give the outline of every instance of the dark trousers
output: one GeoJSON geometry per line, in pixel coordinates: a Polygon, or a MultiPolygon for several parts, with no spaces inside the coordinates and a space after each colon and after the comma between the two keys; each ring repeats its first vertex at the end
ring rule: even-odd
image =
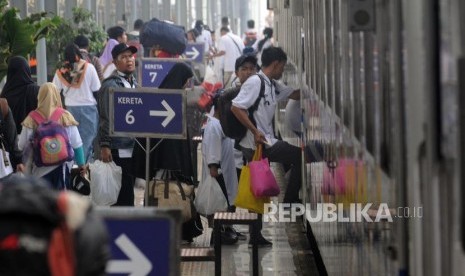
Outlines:
{"type": "Polygon", "coordinates": [[[237,177],[238,181],[239,181],[242,170],[242,168],[236,168],[237,177]]]}
{"type": "Polygon", "coordinates": [[[122,182],[121,189],[117,201],[113,206],[134,206],[134,189],[135,177],[133,176],[132,169],[133,167],[132,158],[120,158],[117,150],[113,149],[111,150],[113,159],[116,165],[120,166],[122,169],[122,182]]]}
{"type": "Polygon", "coordinates": [[[70,188],[69,182],[70,174],[70,173],[66,167],[65,170],[65,175],[63,175],[63,166],[65,165],[59,165],[59,166],[50,172],[43,176],[42,175],[42,179],[43,179],[50,183],[50,185],[53,189],[58,190],[65,190],[65,187],[68,191],[70,188]]]}
{"type": "MultiPolygon", "coordinates": [[[[278,140],[272,147],[268,148],[264,148],[263,152],[263,156],[267,158],[271,162],[276,162],[281,163],[286,166],[289,166],[291,171],[289,181],[287,185],[286,191],[284,196],[283,203],[295,203],[299,201],[299,192],[301,185],[302,180],[301,175],[302,168],[301,149],[286,142],[278,140]]],[[[251,161],[255,150],[243,148],[242,150],[243,154],[247,161],[251,161]]]]}
{"type": "MultiPolygon", "coordinates": [[[[271,148],[264,148],[263,153],[263,157],[267,157],[270,162],[276,162],[281,163],[286,166],[290,167],[291,171],[289,180],[283,200],[284,203],[293,203],[298,202],[299,198],[298,194],[301,186],[301,149],[286,142],[279,140],[271,148]]],[[[256,229],[258,229],[257,233],[258,237],[250,237],[254,240],[256,240],[261,236],[262,224],[262,215],[258,213],[258,219],[255,225],[256,229]]],[[[243,148],[242,151],[245,158],[249,163],[252,160],[254,152],[252,149],[243,148]]]]}

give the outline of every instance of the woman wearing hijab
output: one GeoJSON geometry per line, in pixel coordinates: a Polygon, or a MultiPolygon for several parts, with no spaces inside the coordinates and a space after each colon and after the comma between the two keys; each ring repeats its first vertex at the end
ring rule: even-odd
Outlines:
{"type": "Polygon", "coordinates": [[[109,39],[106,44],[103,52],[99,60],[100,60],[101,63],[103,67],[103,77],[104,79],[110,76],[112,73],[116,68],[113,63],[113,59],[111,53],[111,52],[115,46],[119,44],[118,40],[113,39],[109,39]]]}
{"type": "Polygon", "coordinates": [[[108,29],[107,32],[109,38],[106,44],[103,52],[99,60],[103,67],[103,75],[104,79],[108,77],[115,71],[116,67],[113,62],[113,58],[111,52],[115,46],[121,43],[127,43],[127,35],[125,29],[120,26],[113,26],[108,29]]]}
{"type": "Polygon", "coordinates": [[[7,80],[0,96],[7,99],[8,103],[13,115],[13,118],[16,124],[16,129],[19,134],[22,128],[21,123],[31,111],[37,107],[37,100],[38,92],[40,87],[32,80],[31,74],[31,70],[26,59],[21,56],[15,56],[10,58],[8,63],[7,80]]]}
{"type": "Polygon", "coordinates": [[[78,129],[83,141],[84,156],[86,162],[90,160],[92,153],[92,145],[97,133],[99,117],[97,107],[97,102],[93,94],[100,89],[101,85],[98,75],[94,66],[81,58],[81,54],[79,49],[75,44],[70,44],[65,49],[65,58],[64,65],[56,71],[53,82],[62,93],[64,97],[66,109],[70,112],[79,123],[78,129]]]}
{"type": "MultiPolygon", "coordinates": [[[[61,190],[69,189],[69,178],[72,162],[65,162],[60,165],[44,166],[38,167],[33,161],[32,168],[32,175],[47,180],[51,184],[54,189],[61,190]]],[[[83,144],[77,127],[78,123],[70,112],[65,110],[57,122],[64,126],[71,145],[74,150],[74,159],[80,168],[82,176],[85,171],[85,165],[84,154],[82,146],[83,144]]],[[[63,108],[59,92],[56,86],[52,83],[45,83],[40,88],[38,96],[38,107],[34,110],[41,114],[44,118],[49,119],[56,109],[63,108]]],[[[30,113],[22,123],[23,128],[19,137],[18,145],[20,150],[24,150],[29,145],[31,140],[38,125],[30,113]]],[[[25,167],[21,165],[17,167],[19,171],[26,172],[25,167]]],[[[34,154],[33,149],[30,154],[34,154]]]]}
{"type": "MultiPolygon", "coordinates": [[[[194,172],[189,138],[185,140],[163,139],[162,141],[151,154],[150,159],[150,167],[154,169],[149,172],[150,178],[153,178],[157,169],[164,169],[174,171],[179,173],[191,184],[193,184],[193,180],[194,172]]],[[[188,85],[188,81],[194,76],[190,67],[184,63],[176,63],[162,82],[159,87],[161,89],[183,89],[188,85]]],[[[142,148],[136,146],[135,148],[133,157],[135,165],[136,177],[145,178],[145,154],[142,148]]],[[[151,139],[151,146],[156,145],[161,139],[151,139]]],[[[142,145],[145,144],[145,139],[139,139],[142,145]]]]}
{"type": "MultiPolygon", "coordinates": [[[[188,127],[186,140],[170,139],[151,139],[151,145],[158,145],[150,155],[150,169],[149,176],[151,180],[156,175],[161,175],[163,170],[171,171],[174,176],[182,182],[193,185],[195,173],[193,163],[193,155],[190,132],[188,127]]],[[[176,63],[160,85],[160,89],[184,89],[189,85],[190,80],[193,76],[192,69],[184,63],[176,63]]],[[[182,239],[191,242],[193,238],[201,234],[203,230],[199,215],[182,224],[182,239]]],[[[133,155],[133,159],[135,167],[135,173],[137,177],[145,179],[145,151],[139,146],[135,146],[133,155]]],[[[145,139],[138,139],[140,145],[145,145],[145,139]]]]}

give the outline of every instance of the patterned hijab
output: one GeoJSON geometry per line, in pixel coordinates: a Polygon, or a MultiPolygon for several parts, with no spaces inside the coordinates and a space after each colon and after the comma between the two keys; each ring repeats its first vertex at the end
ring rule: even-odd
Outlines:
{"type": "MultiPolygon", "coordinates": [[[[45,118],[49,118],[58,107],[63,108],[61,99],[60,94],[57,88],[53,83],[47,82],[40,87],[38,98],[38,106],[36,110],[42,114],[45,118]]],[[[64,126],[70,126],[79,124],[74,118],[70,112],[65,111],[60,119],[60,123],[64,126]]],[[[35,129],[37,126],[36,122],[28,115],[22,124],[25,127],[35,129]]]]}
{"type": "Polygon", "coordinates": [[[85,73],[87,68],[87,62],[82,57],[80,50],[77,46],[73,44],[69,44],[65,49],[64,55],[65,59],[63,66],[56,71],[57,76],[63,84],[63,85],[67,87],[80,88],[81,85],[85,77],[85,73]]]}

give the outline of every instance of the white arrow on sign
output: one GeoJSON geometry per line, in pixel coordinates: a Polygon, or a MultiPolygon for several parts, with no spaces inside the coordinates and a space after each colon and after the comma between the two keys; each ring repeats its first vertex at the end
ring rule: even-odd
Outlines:
{"type": "Polygon", "coordinates": [[[196,59],[200,53],[196,48],[197,47],[192,47],[192,51],[186,51],[186,55],[188,55],[189,56],[190,54],[192,59],[196,59]]]}
{"type": "Polygon", "coordinates": [[[129,260],[110,260],[106,268],[106,273],[129,273],[129,276],[144,276],[148,274],[152,269],[152,264],[140,250],[136,246],[125,234],[121,234],[115,241],[119,248],[128,256],[129,260]]]}
{"type": "Polygon", "coordinates": [[[155,110],[150,110],[150,116],[161,116],[161,117],[165,116],[166,117],[164,121],[162,122],[162,126],[165,127],[168,125],[175,116],[176,115],[174,111],[168,104],[164,99],[161,103],[165,108],[167,110],[163,111],[155,110]]]}

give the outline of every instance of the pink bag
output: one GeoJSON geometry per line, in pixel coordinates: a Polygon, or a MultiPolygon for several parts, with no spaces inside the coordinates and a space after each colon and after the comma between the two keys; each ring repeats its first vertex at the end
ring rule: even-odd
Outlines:
{"type": "Polygon", "coordinates": [[[251,189],[254,196],[259,197],[265,197],[276,196],[280,193],[280,189],[272,172],[270,168],[269,163],[267,158],[262,159],[262,145],[259,145],[256,150],[254,156],[252,160],[249,164],[251,177],[251,189]]]}

